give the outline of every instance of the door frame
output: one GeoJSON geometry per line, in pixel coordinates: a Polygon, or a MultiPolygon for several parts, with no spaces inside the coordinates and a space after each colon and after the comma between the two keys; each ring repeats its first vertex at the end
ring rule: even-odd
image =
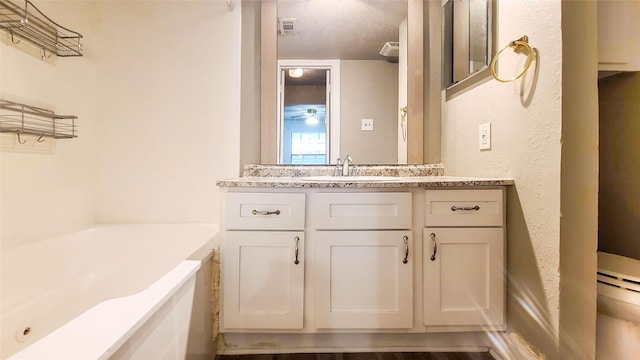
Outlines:
{"type": "Polygon", "coordinates": [[[283,147],[282,143],[283,125],[283,121],[282,117],[284,93],[283,85],[281,79],[281,74],[283,70],[295,68],[304,68],[324,70],[329,70],[330,80],[327,84],[328,95],[327,100],[329,107],[327,113],[329,117],[328,130],[329,152],[327,155],[327,164],[335,164],[340,154],[340,60],[278,60],[277,103],[277,164],[283,164],[283,147]]]}

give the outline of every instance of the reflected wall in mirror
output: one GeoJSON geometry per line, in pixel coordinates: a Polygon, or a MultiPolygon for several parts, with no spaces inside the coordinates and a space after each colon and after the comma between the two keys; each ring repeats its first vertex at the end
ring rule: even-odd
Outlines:
{"type": "Polygon", "coordinates": [[[495,54],[496,16],[496,0],[448,0],[443,3],[443,86],[446,90],[447,98],[454,95],[471,86],[491,77],[489,66],[492,58],[495,54]]]}
{"type": "MultiPolygon", "coordinates": [[[[411,131],[410,121],[422,123],[422,102],[419,108],[419,115],[408,112],[404,117],[401,108],[411,108],[411,95],[408,89],[410,81],[416,81],[417,75],[410,80],[407,69],[411,56],[408,45],[411,29],[408,17],[408,0],[390,0],[380,1],[358,0],[277,0],[277,61],[276,96],[270,98],[277,101],[275,125],[269,126],[269,115],[263,112],[262,128],[275,132],[277,139],[276,150],[262,146],[262,151],[277,152],[277,163],[288,163],[294,159],[285,149],[290,139],[286,129],[285,110],[288,87],[283,76],[283,69],[291,68],[295,62],[331,60],[339,63],[339,86],[329,77],[326,86],[327,94],[326,101],[327,129],[325,134],[329,155],[323,163],[336,163],[337,159],[350,155],[358,163],[378,164],[407,163],[407,149],[411,136],[402,136],[402,127],[411,131]],[[362,130],[362,119],[373,119],[373,130],[362,130]],[[331,100],[337,94],[337,99],[331,100]]],[[[422,53],[422,7],[420,7],[419,24],[414,20],[414,37],[419,36],[419,50],[416,45],[413,51],[422,53]]],[[[261,91],[264,100],[270,95],[264,81],[261,91]]],[[[420,85],[415,89],[422,88],[422,57],[420,57],[420,85]]],[[[262,67],[262,76],[271,79],[270,74],[262,67]]],[[[420,140],[420,160],[412,163],[422,163],[422,144],[420,140]]],[[[422,128],[416,131],[422,138],[422,128]]],[[[263,161],[271,157],[262,156],[263,161]]]]}

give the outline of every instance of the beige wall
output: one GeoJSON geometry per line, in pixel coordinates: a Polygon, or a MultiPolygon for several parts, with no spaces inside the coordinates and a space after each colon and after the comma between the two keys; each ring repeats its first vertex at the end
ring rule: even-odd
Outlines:
{"type": "Polygon", "coordinates": [[[94,194],[97,111],[95,107],[96,95],[96,72],[97,60],[95,54],[97,44],[91,4],[80,2],[40,1],[36,5],[49,16],[69,28],[83,33],[84,57],[41,59],[40,49],[23,41],[15,46],[5,31],[0,31],[0,97],[50,109],[61,114],[77,116],[79,137],[74,139],[55,140],[47,138],[44,143],[37,145],[36,137],[26,136],[28,142],[23,145],[17,144],[16,134],[1,134],[0,172],[1,246],[4,250],[75,230],[93,223],[95,205],[94,194]]]}
{"type": "Polygon", "coordinates": [[[316,85],[287,85],[285,91],[284,104],[326,104],[326,87],[323,85],[320,86],[316,85]]]}
{"type": "Polygon", "coordinates": [[[1,173],[1,233],[3,250],[73,231],[97,222],[218,222],[219,202],[215,180],[237,176],[239,172],[240,52],[240,2],[234,1],[234,10],[230,11],[225,2],[175,2],[39,1],[38,7],[60,23],[83,34],[84,57],[41,60],[39,49],[26,44],[13,45],[5,32],[0,32],[0,92],[2,97],[51,108],[60,113],[78,115],[79,138],[67,140],[47,141],[48,147],[34,147],[34,137],[25,145],[16,145],[14,135],[2,134],[1,173]]]}
{"type": "MultiPolygon", "coordinates": [[[[560,15],[573,16],[572,12],[561,7],[564,2],[524,0],[515,2],[499,2],[498,47],[527,33],[530,42],[538,51],[539,59],[525,78],[511,83],[487,82],[444,103],[442,127],[442,156],[447,175],[464,175],[512,177],[516,184],[508,190],[508,315],[509,331],[503,338],[495,337],[493,341],[520,344],[503,350],[505,358],[526,358],[526,342],[550,360],[561,357],[560,341],[583,345],[596,339],[590,335],[596,326],[590,322],[591,315],[595,316],[595,293],[588,288],[585,293],[566,291],[562,294],[561,275],[572,276],[579,285],[594,286],[593,275],[595,268],[589,249],[595,244],[595,235],[589,225],[581,232],[583,245],[576,248],[578,263],[587,252],[584,265],[571,274],[568,270],[570,250],[561,246],[561,227],[564,234],[579,227],[580,222],[594,223],[594,197],[598,180],[593,178],[594,166],[597,172],[597,161],[590,160],[583,166],[571,165],[592,156],[597,143],[593,104],[580,113],[575,108],[576,97],[585,89],[585,101],[594,103],[595,79],[593,49],[595,34],[586,33],[586,40],[575,42],[588,48],[575,53],[585,54],[587,66],[574,66],[573,62],[563,65],[563,25],[572,31],[578,28],[595,28],[592,8],[595,2],[577,2],[576,22],[584,21],[582,25],[566,22],[560,15]],[[478,151],[478,125],[488,122],[492,125],[492,150],[478,151]],[[578,313],[584,315],[586,320],[579,323],[584,327],[570,340],[562,327],[575,330],[575,326],[568,326],[578,313]],[[585,303],[572,312],[568,307],[571,294],[576,295],[572,304],[585,303]],[[579,193],[584,197],[584,212],[580,212],[579,193]],[[593,77],[573,84],[567,79],[579,79],[585,76],[593,77]],[[586,171],[584,181],[580,178],[582,170],[586,171]],[[561,308],[569,316],[561,316],[561,308]],[[570,133],[562,132],[565,125],[570,133]],[[584,123],[577,121],[583,115],[584,123]],[[566,137],[568,144],[562,147],[566,137]],[[537,13],[545,16],[530,16],[537,13]],[[518,341],[521,335],[525,342],[518,341]]],[[[522,68],[523,60],[514,56],[502,58],[499,68],[505,75],[514,74],[522,68]]],[[[583,354],[575,353],[573,358],[593,358],[593,346],[585,346],[583,354]]],[[[580,245],[576,237],[567,237],[566,245],[580,245]]],[[[576,41],[575,37],[567,36],[567,41],[576,41]]],[[[569,45],[565,51],[576,51],[569,45]]],[[[575,61],[574,57],[567,57],[567,61],[575,61]]]]}
{"type": "Polygon", "coordinates": [[[640,244],[637,240],[640,236],[640,165],[640,94],[640,73],[631,73],[603,79],[599,82],[600,110],[600,185],[599,250],[640,260],[640,244]]]}
{"type": "Polygon", "coordinates": [[[96,105],[98,110],[97,206],[96,221],[103,222],[217,222],[219,217],[219,190],[215,185],[216,180],[238,176],[240,141],[240,35],[241,3],[235,0],[232,12],[224,1],[146,2],[100,2],[97,9],[99,17],[98,40],[100,46],[96,55],[100,62],[98,69],[98,96],[96,105]]]}
{"type": "Polygon", "coordinates": [[[341,70],[340,79],[341,83],[340,94],[341,101],[340,118],[340,144],[341,158],[347,155],[351,155],[355,163],[364,164],[388,164],[397,163],[397,129],[398,65],[384,61],[370,60],[363,61],[353,60],[342,60],[340,64],[341,70]],[[374,131],[361,131],[361,119],[374,119],[374,131]]]}
{"type": "MultiPolygon", "coordinates": [[[[501,176],[514,178],[516,184],[508,190],[507,211],[507,264],[509,293],[507,298],[509,331],[523,336],[525,340],[551,359],[557,358],[559,320],[560,200],[560,182],[562,111],[562,72],[561,10],[559,1],[524,0],[515,2],[501,2],[499,8],[498,47],[527,33],[531,43],[545,57],[536,64],[537,76],[532,70],[526,79],[510,83],[500,83],[494,80],[480,85],[457,96],[444,104],[442,127],[442,156],[446,174],[461,176],[501,176]],[[478,125],[491,122],[492,146],[491,151],[479,151],[478,146],[478,125]],[[532,17],[531,13],[544,13],[545,17],[532,17]]],[[[519,71],[523,63],[505,58],[500,67],[500,71],[519,71]]],[[[516,349],[504,358],[522,358],[516,349]]]]}
{"type": "Polygon", "coordinates": [[[595,358],[596,304],[597,293],[596,284],[598,215],[598,100],[597,77],[597,3],[593,1],[562,1],[562,38],[563,48],[562,85],[562,115],[560,225],[560,304],[559,359],[575,358],[590,359],[595,358]]]}

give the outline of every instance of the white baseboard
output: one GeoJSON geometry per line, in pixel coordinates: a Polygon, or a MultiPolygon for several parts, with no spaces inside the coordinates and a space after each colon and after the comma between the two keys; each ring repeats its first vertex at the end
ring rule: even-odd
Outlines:
{"type": "Polygon", "coordinates": [[[329,353],[352,352],[486,352],[490,351],[491,344],[484,333],[452,333],[430,334],[354,334],[346,333],[312,334],[257,334],[223,334],[224,340],[218,347],[219,353],[225,355],[257,354],[294,353],[329,353]]]}

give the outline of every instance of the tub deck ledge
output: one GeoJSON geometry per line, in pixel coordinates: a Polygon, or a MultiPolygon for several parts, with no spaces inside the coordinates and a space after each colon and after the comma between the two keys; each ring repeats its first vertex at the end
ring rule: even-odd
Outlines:
{"type": "Polygon", "coordinates": [[[62,359],[71,355],[75,358],[88,359],[108,359],[121,346],[174,294],[195,274],[200,267],[200,261],[194,260],[184,260],[168,273],[144,290],[134,295],[113,299],[102,302],[33,344],[12,356],[7,360],[29,360],[49,358],[57,358],[62,359]],[[73,349],[73,354],[69,354],[69,349],[73,349]]]}

